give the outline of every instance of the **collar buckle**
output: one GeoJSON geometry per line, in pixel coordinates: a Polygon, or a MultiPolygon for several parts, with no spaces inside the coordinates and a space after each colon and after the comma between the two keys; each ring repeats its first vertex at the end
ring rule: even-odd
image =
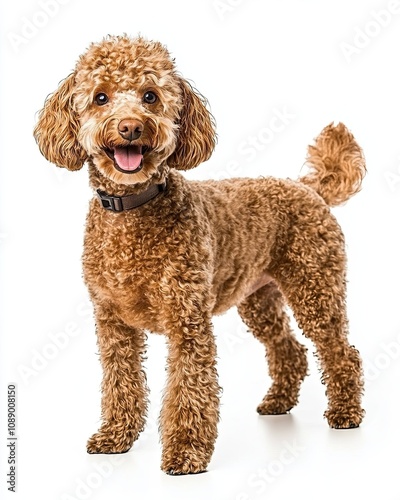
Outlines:
{"type": "Polygon", "coordinates": [[[103,208],[110,211],[117,212],[122,212],[123,210],[123,206],[121,197],[108,195],[108,194],[102,191],[98,190],[97,189],[97,194],[101,203],[103,208]]]}

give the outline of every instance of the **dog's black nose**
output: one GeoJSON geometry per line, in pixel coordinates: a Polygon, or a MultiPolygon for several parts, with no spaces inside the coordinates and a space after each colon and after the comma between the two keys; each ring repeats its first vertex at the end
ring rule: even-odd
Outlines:
{"type": "Polygon", "coordinates": [[[129,119],[123,119],[118,125],[118,131],[122,138],[130,141],[138,139],[141,135],[143,131],[143,123],[137,120],[129,119]]]}

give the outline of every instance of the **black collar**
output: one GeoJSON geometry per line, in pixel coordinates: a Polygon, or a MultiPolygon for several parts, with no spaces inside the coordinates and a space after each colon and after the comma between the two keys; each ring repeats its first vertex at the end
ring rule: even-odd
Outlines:
{"type": "Polygon", "coordinates": [[[144,191],[137,194],[133,194],[125,196],[115,196],[109,195],[101,190],[97,190],[98,197],[103,208],[115,212],[121,212],[125,210],[130,210],[141,206],[153,199],[160,193],[166,191],[166,181],[162,184],[152,185],[144,191]]]}

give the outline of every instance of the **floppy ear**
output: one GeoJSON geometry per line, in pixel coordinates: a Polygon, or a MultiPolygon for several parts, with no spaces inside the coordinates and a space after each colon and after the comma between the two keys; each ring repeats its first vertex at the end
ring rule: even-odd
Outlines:
{"type": "Polygon", "coordinates": [[[46,100],[43,108],[39,113],[39,118],[34,131],[34,136],[41,152],[46,159],[60,167],[64,167],[70,170],[79,170],[87,159],[87,155],[78,142],[77,138],[77,134],[79,127],[79,123],[77,115],[73,109],[71,100],[75,74],[72,74],[62,81],[56,92],[49,96],[46,100]]]}
{"type": "Polygon", "coordinates": [[[180,170],[187,170],[195,167],[208,159],[211,155],[214,149],[216,141],[215,124],[213,117],[206,107],[207,103],[206,99],[195,91],[189,83],[183,79],[180,79],[180,84],[182,91],[182,96],[183,106],[180,113],[179,129],[176,146],[174,153],[169,157],[168,162],[170,166],[180,170]]]}

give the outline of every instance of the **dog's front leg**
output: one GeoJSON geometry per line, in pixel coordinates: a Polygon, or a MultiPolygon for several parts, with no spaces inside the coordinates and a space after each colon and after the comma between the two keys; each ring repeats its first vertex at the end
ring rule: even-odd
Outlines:
{"type": "Polygon", "coordinates": [[[87,453],[122,453],[129,450],[143,428],[145,421],[147,402],[147,394],[146,377],[142,367],[142,359],[145,352],[145,334],[143,330],[130,328],[116,319],[112,311],[102,307],[96,307],[96,321],[98,341],[103,372],[102,391],[102,417],[103,421],[100,430],[90,438],[87,444],[87,453]]]}
{"type": "Polygon", "coordinates": [[[163,471],[173,475],[196,473],[205,471],[212,455],[217,434],[217,425],[219,417],[219,387],[217,379],[216,362],[216,348],[210,319],[194,319],[183,314],[180,319],[168,336],[169,353],[168,358],[168,381],[161,416],[161,426],[163,450],[161,467],[163,471]]]}

